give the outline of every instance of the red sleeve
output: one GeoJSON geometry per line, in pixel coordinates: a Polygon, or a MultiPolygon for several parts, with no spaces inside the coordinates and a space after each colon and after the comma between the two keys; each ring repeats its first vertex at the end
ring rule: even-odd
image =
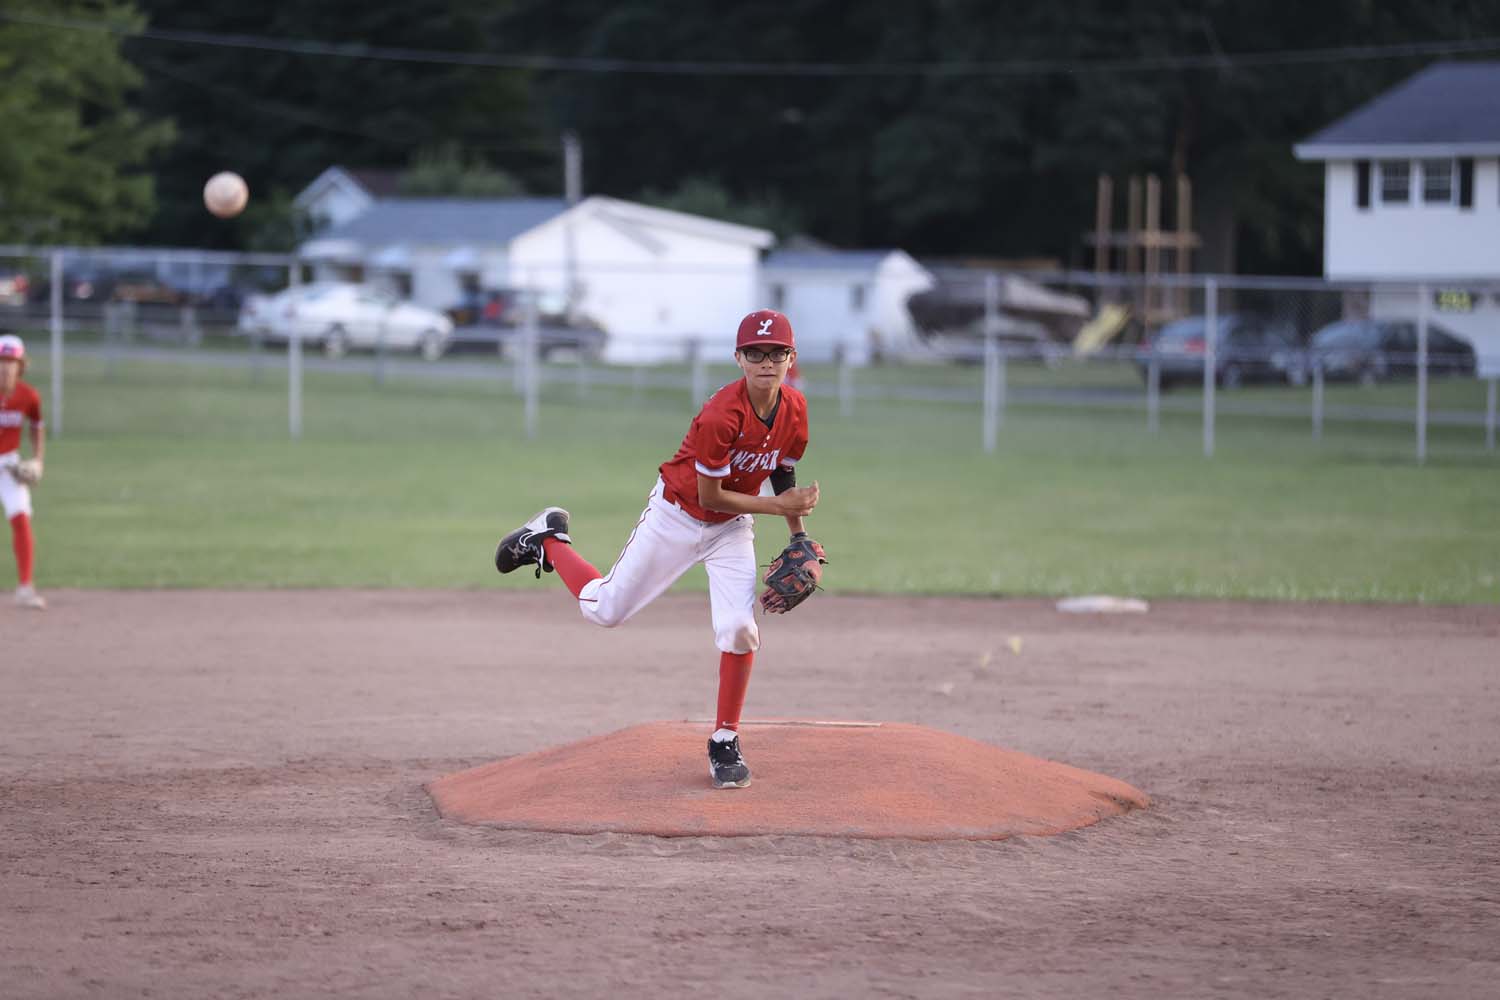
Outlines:
{"type": "Polygon", "coordinates": [[[40,424],[42,421],[42,410],[40,394],[33,392],[30,403],[25,412],[26,417],[34,424],[40,424]]]}
{"type": "Polygon", "coordinates": [[[713,478],[723,478],[729,476],[732,449],[739,435],[739,427],[732,412],[724,409],[710,406],[705,408],[694,421],[689,436],[689,443],[696,470],[699,474],[713,478]]]}

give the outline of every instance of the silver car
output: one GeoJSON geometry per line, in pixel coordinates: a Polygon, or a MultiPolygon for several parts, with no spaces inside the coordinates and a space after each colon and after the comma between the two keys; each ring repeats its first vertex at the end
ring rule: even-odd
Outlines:
{"type": "Polygon", "coordinates": [[[454,329],[451,320],[439,311],[398,299],[372,286],[338,282],[325,282],[293,287],[270,297],[250,296],[242,306],[238,325],[241,331],[279,341],[289,341],[294,335],[305,343],[321,344],[326,356],[336,359],[355,349],[373,350],[414,351],[427,360],[436,360],[446,352],[454,329]]]}

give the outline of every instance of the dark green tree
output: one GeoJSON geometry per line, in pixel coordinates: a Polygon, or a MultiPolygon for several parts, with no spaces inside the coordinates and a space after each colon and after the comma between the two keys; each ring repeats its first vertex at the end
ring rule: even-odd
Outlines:
{"type": "MultiPolygon", "coordinates": [[[[173,132],[170,123],[133,108],[130,97],[142,81],[138,72],[122,57],[118,37],[104,33],[67,32],[18,20],[0,20],[0,171],[0,242],[93,244],[143,224],[154,208],[152,176],[143,169],[151,153],[166,146],[173,132]]],[[[6,5],[7,14],[53,18],[98,18],[124,24],[140,22],[131,3],[76,0],[23,0],[6,5]]]]}
{"type": "Polygon", "coordinates": [[[525,188],[515,176],[490,166],[479,155],[467,155],[454,143],[448,142],[431,149],[417,151],[410,165],[399,177],[397,187],[401,195],[413,197],[427,197],[442,196],[472,198],[512,197],[526,194],[525,188]]]}
{"type": "Polygon", "coordinates": [[[707,178],[687,178],[673,190],[664,192],[649,188],[639,194],[638,201],[657,207],[772,231],[782,240],[797,234],[801,227],[800,216],[774,195],[760,199],[732,197],[722,184],[707,178]]]}
{"type": "MultiPolygon", "coordinates": [[[[328,167],[404,169],[419,151],[451,143],[468,158],[509,171],[535,190],[558,190],[558,150],[530,109],[528,76],[525,72],[169,42],[138,38],[126,50],[147,76],[147,106],[178,121],[180,136],[171,153],[154,161],[161,191],[159,212],[140,236],[152,242],[228,247],[243,246],[252,231],[247,225],[225,225],[202,210],[201,187],[219,169],[234,169],[249,181],[253,199],[291,197],[328,167]]],[[[481,51],[504,4],[486,0],[415,0],[396,6],[345,0],[266,6],[181,0],[141,0],[154,27],[329,43],[435,50],[460,54],[481,51]]]]}

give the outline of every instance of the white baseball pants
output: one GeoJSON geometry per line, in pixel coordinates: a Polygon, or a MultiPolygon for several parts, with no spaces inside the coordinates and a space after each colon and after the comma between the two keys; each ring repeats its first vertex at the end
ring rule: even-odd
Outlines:
{"type": "Polygon", "coordinates": [[[578,601],[584,618],[605,628],[621,625],[664,592],[694,565],[702,561],[709,577],[712,623],[719,651],[744,654],[759,649],[759,635],[754,613],[757,583],[752,516],[742,514],[726,522],[715,524],[699,521],[663,497],[664,484],[658,479],[643,513],[616,562],[606,575],[583,586],[578,601]]]}
{"type": "Polygon", "coordinates": [[[5,519],[9,520],[19,514],[30,514],[32,511],[30,491],[28,487],[20,483],[10,474],[9,469],[20,461],[20,451],[11,451],[0,456],[0,507],[3,507],[5,519]]]}

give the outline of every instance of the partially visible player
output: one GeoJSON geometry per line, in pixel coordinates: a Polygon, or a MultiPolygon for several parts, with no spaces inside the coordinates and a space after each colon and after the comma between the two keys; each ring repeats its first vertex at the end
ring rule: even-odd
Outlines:
{"type": "Polygon", "coordinates": [[[810,442],[806,400],[800,391],[783,384],[796,356],[791,324],[782,313],[763,309],[745,316],[738,328],[735,358],[745,377],[719,389],[693,420],[675,456],[661,466],[644,512],[610,572],[604,576],[572,548],[568,511],[549,506],[502,540],[496,552],[496,569],[505,574],[527,564],[558,573],[574,596],[585,619],[604,627],[617,627],[644,608],[694,565],[703,562],[709,578],[712,625],[720,655],[716,728],[708,743],[710,775],[715,788],[745,787],[751,782],[737,733],[759,636],[755,615],[757,576],[752,514],[784,516],[794,537],[805,534],[802,521],[819,502],[818,484],[796,488],[794,468],[810,442]],[[769,477],[776,495],[758,495],[769,477]]]}
{"type": "Polygon", "coordinates": [[[31,525],[31,499],[29,486],[42,478],[45,437],[40,396],[34,388],[20,379],[26,367],[25,345],[17,335],[0,335],[0,504],[10,525],[18,578],[15,601],[21,607],[38,610],[45,609],[46,603],[33,586],[33,565],[34,543],[31,525]],[[32,459],[23,460],[20,453],[23,424],[28,426],[32,459]]]}

